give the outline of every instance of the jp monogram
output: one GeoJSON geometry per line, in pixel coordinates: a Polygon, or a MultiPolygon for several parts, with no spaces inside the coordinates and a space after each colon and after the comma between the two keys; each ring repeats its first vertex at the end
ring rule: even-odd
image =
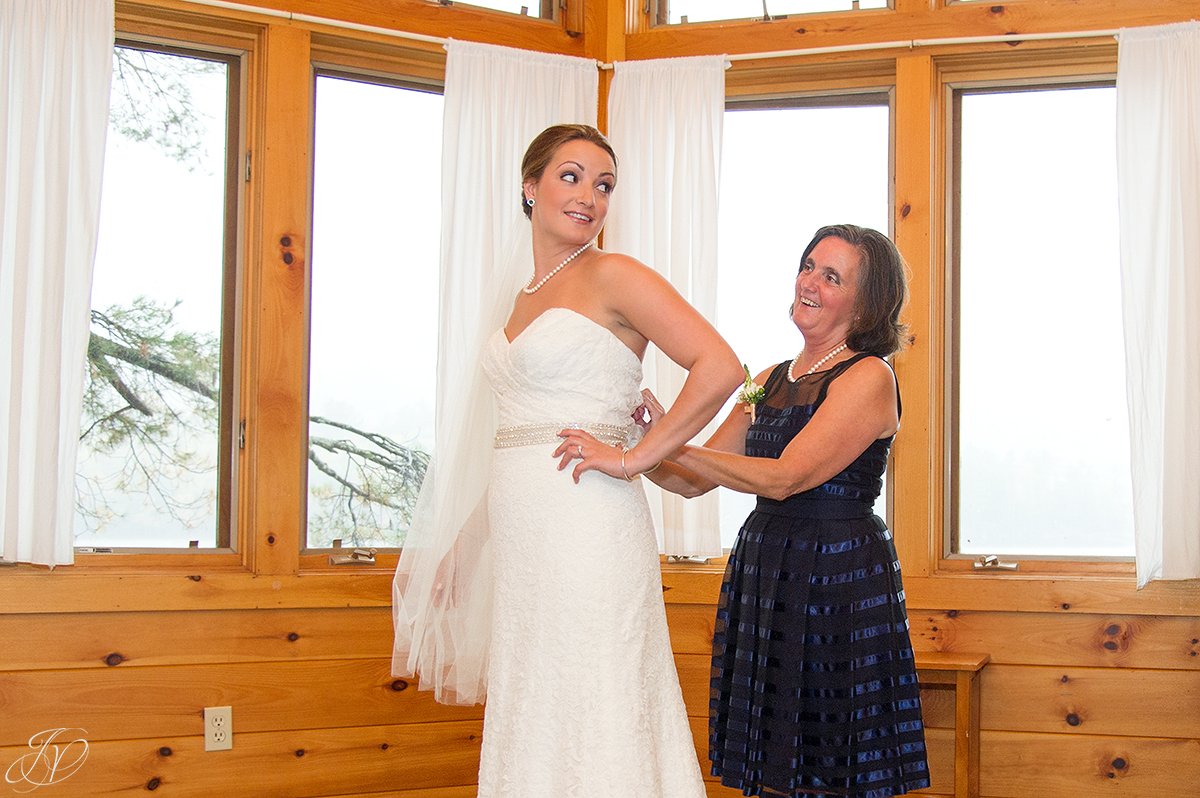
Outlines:
{"type": "Polygon", "coordinates": [[[7,784],[15,785],[14,792],[27,793],[39,788],[62,782],[74,774],[83,766],[89,751],[88,741],[84,737],[86,730],[77,728],[57,728],[39,732],[30,737],[28,745],[32,750],[18,759],[9,766],[5,774],[7,784]]]}

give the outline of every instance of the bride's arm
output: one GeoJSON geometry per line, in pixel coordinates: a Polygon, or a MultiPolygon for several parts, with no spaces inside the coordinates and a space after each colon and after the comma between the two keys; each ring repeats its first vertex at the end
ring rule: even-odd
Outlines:
{"type": "MultiPolygon", "coordinates": [[[[587,457],[575,466],[575,479],[584,471],[596,469],[613,476],[630,477],[649,470],[691,440],[715,415],[729,396],[742,382],[742,368],[731,348],[704,317],[682,298],[664,278],[638,261],[623,255],[606,254],[599,263],[593,288],[601,293],[600,299],[621,329],[619,337],[652,343],[689,374],[670,410],[657,421],[638,445],[615,460],[609,452],[600,457],[587,457]]],[[[577,444],[567,440],[557,451],[560,456],[577,444]]]]}

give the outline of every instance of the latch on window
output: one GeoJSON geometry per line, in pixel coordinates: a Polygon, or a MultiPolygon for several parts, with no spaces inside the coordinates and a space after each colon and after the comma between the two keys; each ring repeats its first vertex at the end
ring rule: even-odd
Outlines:
{"type": "Polygon", "coordinates": [[[377,551],[375,548],[366,549],[362,548],[355,548],[348,554],[335,554],[329,556],[329,565],[374,565],[377,551]]]}
{"type": "Polygon", "coordinates": [[[1017,570],[1020,563],[1002,561],[995,555],[982,555],[973,563],[974,569],[1007,570],[1017,570]]]}

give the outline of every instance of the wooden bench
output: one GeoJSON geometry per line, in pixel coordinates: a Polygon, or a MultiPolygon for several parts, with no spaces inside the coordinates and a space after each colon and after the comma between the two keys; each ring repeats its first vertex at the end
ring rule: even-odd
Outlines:
{"type": "Polygon", "coordinates": [[[954,795],[958,798],[979,798],[980,671],[990,661],[990,654],[916,651],[915,663],[921,685],[950,685],[955,690],[955,718],[954,795]]]}

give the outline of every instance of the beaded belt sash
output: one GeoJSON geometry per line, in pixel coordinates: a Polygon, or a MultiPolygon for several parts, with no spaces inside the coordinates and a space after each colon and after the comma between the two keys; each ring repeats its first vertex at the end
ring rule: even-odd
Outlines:
{"type": "Polygon", "coordinates": [[[547,423],[501,427],[495,432],[494,448],[509,448],[536,444],[557,443],[563,441],[557,434],[564,429],[579,429],[587,432],[600,441],[611,446],[623,446],[628,444],[631,425],[621,425],[597,423],[582,424],[568,423],[547,423]]]}

